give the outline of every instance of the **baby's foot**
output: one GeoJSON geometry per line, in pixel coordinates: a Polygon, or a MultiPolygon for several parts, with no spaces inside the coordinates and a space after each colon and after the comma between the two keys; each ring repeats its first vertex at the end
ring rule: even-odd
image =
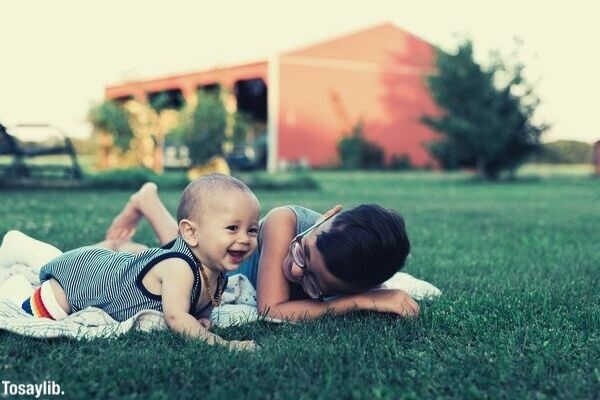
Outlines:
{"type": "Polygon", "coordinates": [[[140,205],[148,199],[149,197],[157,195],[157,187],[155,183],[148,182],[143,185],[138,192],[133,194],[123,210],[113,221],[106,234],[106,240],[117,241],[126,241],[131,239],[135,232],[137,225],[142,217],[143,215],[140,210],[140,205]]]}
{"type": "Polygon", "coordinates": [[[143,184],[141,188],[137,192],[132,195],[130,199],[135,205],[138,210],[141,209],[141,205],[146,202],[155,200],[157,196],[158,189],[156,184],[152,182],[148,182],[143,184]]]}
{"type": "Polygon", "coordinates": [[[138,223],[142,216],[130,200],[125,207],[122,212],[115,217],[107,231],[105,239],[109,241],[113,241],[117,243],[123,241],[129,241],[134,234],[138,223]]]}

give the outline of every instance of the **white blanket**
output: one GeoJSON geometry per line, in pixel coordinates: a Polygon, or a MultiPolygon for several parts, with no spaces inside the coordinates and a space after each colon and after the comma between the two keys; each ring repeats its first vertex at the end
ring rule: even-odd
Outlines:
{"type": "MultiPolygon", "coordinates": [[[[15,288],[19,288],[20,294],[25,285],[30,285],[24,275],[13,275],[0,286],[0,329],[23,335],[41,338],[70,337],[80,339],[118,336],[132,329],[148,332],[148,331],[168,329],[162,312],[151,310],[141,311],[125,321],[120,322],[116,321],[100,308],[90,307],[70,315],[64,319],[58,321],[34,317],[24,312],[15,300],[15,288]]],[[[255,291],[248,279],[242,275],[235,275],[230,278],[227,289],[223,295],[223,305],[212,310],[211,319],[214,325],[221,327],[227,327],[232,325],[255,321],[259,318],[256,306],[255,291]]],[[[23,269],[23,265],[15,267],[19,270],[23,269]]],[[[270,322],[279,322],[274,319],[270,322]]]]}

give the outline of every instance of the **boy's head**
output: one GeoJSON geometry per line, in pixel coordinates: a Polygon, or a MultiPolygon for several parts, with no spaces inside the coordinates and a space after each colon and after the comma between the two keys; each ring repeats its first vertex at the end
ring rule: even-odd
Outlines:
{"type": "Polygon", "coordinates": [[[220,174],[211,174],[197,179],[190,183],[183,192],[177,211],[177,218],[180,234],[189,246],[196,257],[207,267],[218,271],[231,271],[237,269],[243,260],[255,250],[257,245],[258,223],[260,208],[258,200],[248,186],[236,178],[220,174]]]}
{"type": "Polygon", "coordinates": [[[373,204],[356,207],[342,212],[333,219],[329,228],[320,232],[316,238],[316,246],[319,250],[328,271],[337,278],[358,292],[381,284],[402,268],[410,251],[410,245],[403,218],[395,212],[373,204]]]}

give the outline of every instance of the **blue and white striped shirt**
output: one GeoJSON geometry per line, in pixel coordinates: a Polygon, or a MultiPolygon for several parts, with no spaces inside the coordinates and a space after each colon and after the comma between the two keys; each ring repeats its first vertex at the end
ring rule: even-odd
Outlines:
{"type": "Polygon", "coordinates": [[[147,272],[159,262],[169,258],[181,258],[187,262],[194,274],[194,281],[191,297],[190,314],[195,315],[194,310],[201,292],[201,281],[198,268],[199,263],[182,238],[180,237],[160,248],[152,248],[137,254],[115,251],[94,247],[83,247],[66,252],[40,268],[40,282],[53,278],[61,284],[73,313],[90,306],[101,308],[117,321],[124,321],[140,311],[149,309],[162,311],[161,296],[150,292],[142,285],[142,280],[147,272]]]}

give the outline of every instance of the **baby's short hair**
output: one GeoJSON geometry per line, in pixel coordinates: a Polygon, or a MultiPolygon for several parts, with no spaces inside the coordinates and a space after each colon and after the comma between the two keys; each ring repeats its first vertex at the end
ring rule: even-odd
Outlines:
{"type": "Polygon", "coordinates": [[[249,194],[254,197],[254,195],[250,188],[242,181],[234,177],[222,174],[214,173],[197,178],[187,185],[182,194],[177,210],[177,223],[184,219],[188,219],[193,216],[196,216],[203,202],[207,201],[207,196],[213,194],[216,190],[225,191],[238,190],[249,194]]]}

